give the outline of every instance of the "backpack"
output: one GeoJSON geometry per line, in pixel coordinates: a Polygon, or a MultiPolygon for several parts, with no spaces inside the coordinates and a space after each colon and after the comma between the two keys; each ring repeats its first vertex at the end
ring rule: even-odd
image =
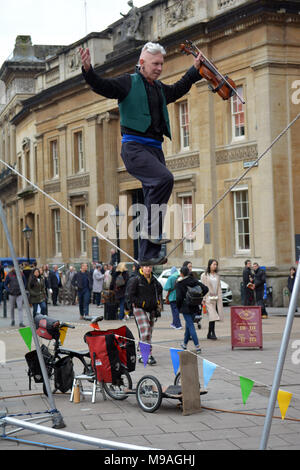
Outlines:
{"type": "Polygon", "coordinates": [[[204,296],[205,296],[208,291],[208,289],[204,284],[200,283],[192,287],[187,285],[186,301],[189,306],[196,306],[201,304],[204,296]]]}
{"type": "Polygon", "coordinates": [[[121,272],[116,278],[115,282],[115,286],[118,288],[123,287],[125,285],[125,281],[123,276],[121,272]]]}
{"type": "Polygon", "coordinates": [[[63,357],[56,362],[54,371],[55,383],[55,387],[63,393],[65,393],[72,388],[74,377],[74,372],[72,359],[68,356],[63,357]]]}

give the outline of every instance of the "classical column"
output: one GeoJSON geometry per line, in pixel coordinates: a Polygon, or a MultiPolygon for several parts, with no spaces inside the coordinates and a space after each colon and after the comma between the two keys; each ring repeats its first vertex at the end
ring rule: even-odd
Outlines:
{"type": "MultiPolygon", "coordinates": [[[[59,135],[59,173],[60,187],[59,202],[65,207],[67,207],[68,200],[67,195],[67,178],[68,174],[67,161],[67,144],[66,137],[67,125],[62,125],[58,127],[59,135]]],[[[66,211],[60,208],[61,231],[62,235],[62,261],[64,262],[68,262],[70,258],[70,248],[69,237],[63,235],[69,233],[69,216],[66,211]]]]}
{"type": "MultiPolygon", "coordinates": [[[[98,116],[98,121],[103,127],[102,132],[103,140],[102,155],[99,157],[103,159],[103,175],[101,184],[103,185],[103,203],[108,203],[114,206],[118,203],[119,191],[119,183],[117,174],[118,162],[118,149],[117,142],[120,137],[119,124],[119,114],[116,112],[108,112],[98,116]]],[[[106,246],[104,252],[108,258],[109,256],[110,246],[106,246]]]]}

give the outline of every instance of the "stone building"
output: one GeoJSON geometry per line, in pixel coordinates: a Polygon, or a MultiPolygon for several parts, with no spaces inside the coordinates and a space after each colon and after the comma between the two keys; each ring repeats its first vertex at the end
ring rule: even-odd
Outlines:
{"type": "MultiPolygon", "coordinates": [[[[92,92],[82,79],[78,50],[79,45],[89,46],[96,72],[106,77],[134,71],[141,45],[150,40],[163,44],[168,51],[161,80],[170,84],[180,78],[193,61],[193,57],[180,54],[180,43],[189,38],[213,61],[220,71],[233,79],[246,104],[242,105],[236,96],[226,102],[210,91],[205,80],[198,81],[186,96],[169,106],[173,138],[164,142],[166,161],[176,180],[170,203],[170,235],[174,240],[167,248],[172,251],[184,235],[227,193],[224,198],[199,226],[199,240],[189,236],[171,254],[168,265],[180,265],[184,259],[192,259],[194,266],[205,266],[211,256],[219,260],[221,272],[238,299],[244,259],[249,258],[266,267],[269,285],[273,287],[273,305],[282,305],[282,290],[285,285],[289,266],[295,262],[300,230],[300,164],[297,155],[300,126],[298,121],[247,174],[236,186],[232,185],[298,113],[297,84],[300,62],[300,5],[298,1],[194,0],[156,0],[136,11],[134,4],[127,14],[104,31],[90,34],[71,45],[52,48],[30,46],[33,59],[22,66],[22,58],[14,53],[15,60],[6,60],[0,71],[0,79],[5,83],[6,99],[0,110],[1,143],[0,158],[18,169],[29,181],[22,180],[0,163],[0,197],[5,204],[18,255],[26,254],[21,232],[26,223],[34,230],[29,252],[42,263],[73,263],[92,258],[92,237],[96,236],[79,219],[102,232],[111,227],[110,210],[118,204],[123,215],[119,234],[121,248],[136,258],[138,254],[138,240],[128,235],[134,228],[130,206],[143,201],[140,184],[127,173],[120,157],[120,131],[118,106],[116,100],[108,100],[92,92]],[[48,199],[27,182],[32,181],[52,198],[48,199]],[[68,208],[78,219],[66,212],[63,207],[68,208]]],[[[99,239],[99,260],[109,260],[110,245],[99,239]]],[[[9,255],[0,229],[0,256],[9,255]]],[[[117,244],[116,233],[113,229],[112,241],[117,244]]]]}

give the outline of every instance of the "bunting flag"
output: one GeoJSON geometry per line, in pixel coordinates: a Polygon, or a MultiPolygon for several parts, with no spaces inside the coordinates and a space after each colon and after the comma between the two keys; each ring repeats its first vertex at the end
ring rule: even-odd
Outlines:
{"type": "Polygon", "coordinates": [[[96,330],[100,330],[100,328],[98,324],[99,323],[91,323],[89,326],[94,329],[96,330]]]}
{"type": "Polygon", "coordinates": [[[204,387],[206,388],[217,366],[217,365],[207,360],[203,359],[203,369],[204,387]]]}
{"type": "Polygon", "coordinates": [[[174,373],[176,376],[180,363],[179,355],[178,353],[184,350],[182,349],[180,349],[170,348],[170,352],[172,363],[173,365],[174,373]]]}
{"type": "Polygon", "coordinates": [[[250,379],[240,376],[240,383],[242,395],[243,403],[245,405],[248,398],[252,390],[253,384],[254,386],[254,381],[253,381],[250,379]]]}
{"type": "Polygon", "coordinates": [[[32,336],[32,332],[30,327],[24,327],[26,328],[21,328],[20,327],[19,332],[23,339],[25,343],[29,350],[30,352],[31,350],[32,336]]]}
{"type": "Polygon", "coordinates": [[[149,355],[150,355],[151,349],[151,345],[147,343],[141,343],[140,341],[139,346],[140,350],[144,365],[144,367],[146,367],[149,355]]]}
{"type": "Polygon", "coordinates": [[[286,413],[290,403],[292,397],[292,393],[284,391],[279,389],[278,391],[277,398],[281,414],[282,420],[284,420],[286,413]]]}
{"type": "Polygon", "coordinates": [[[67,329],[67,327],[64,327],[60,328],[60,340],[62,346],[63,344],[64,343],[68,327],[67,329]]]}

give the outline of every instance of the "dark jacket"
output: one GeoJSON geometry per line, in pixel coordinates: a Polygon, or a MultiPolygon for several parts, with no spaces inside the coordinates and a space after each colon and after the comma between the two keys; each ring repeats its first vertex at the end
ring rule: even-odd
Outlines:
{"type": "Polygon", "coordinates": [[[254,281],[255,287],[256,299],[258,299],[263,298],[264,292],[264,285],[266,281],[266,277],[265,270],[259,267],[255,272],[254,270],[254,281]]]}
{"type": "Polygon", "coordinates": [[[246,289],[249,282],[254,282],[252,281],[254,276],[252,272],[251,268],[247,267],[245,267],[243,271],[243,280],[244,288],[246,289]]]}
{"type": "MultiPolygon", "coordinates": [[[[154,86],[149,86],[147,80],[143,78],[148,97],[152,123],[144,134],[132,128],[121,127],[121,134],[126,134],[141,135],[163,141],[163,134],[167,135],[164,120],[161,120],[161,124],[159,129],[154,124],[157,119],[153,110],[157,109],[152,102],[158,100],[160,102],[159,109],[163,110],[162,106],[163,102],[162,93],[163,93],[167,104],[174,102],[188,92],[194,83],[198,81],[202,78],[198,71],[193,65],[183,76],[182,78],[172,85],[165,84],[159,81],[155,81],[154,86]]],[[[82,72],[86,82],[90,85],[94,92],[111,99],[117,99],[120,104],[128,95],[131,89],[132,82],[131,75],[127,73],[117,77],[109,78],[103,78],[96,74],[92,66],[87,73],[82,67],[82,72]]]]}
{"type": "Polygon", "coordinates": [[[289,276],[288,278],[288,282],[287,285],[290,293],[292,293],[292,292],[294,285],[296,274],[296,272],[293,277],[289,276]]]}
{"type": "Polygon", "coordinates": [[[140,308],[150,313],[157,310],[158,307],[161,303],[162,288],[160,284],[155,277],[151,273],[150,283],[140,270],[139,273],[134,277],[130,279],[130,283],[128,286],[128,295],[130,303],[135,305],[135,307],[140,308]]]}
{"type": "Polygon", "coordinates": [[[126,286],[129,279],[129,275],[128,271],[122,271],[124,272],[118,271],[114,271],[112,274],[112,279],[110,287],[110,290],[114,291],[115,295],[115,297],[117,300],[121,298],[125,297],[126,286]],[[119,286],[119,288],[116,284],[116,279],[120,274],[123,278],[125,283],[123,286],[119,286]]]}
{"type": "Polygon", "coordinates": [[[92,275],[90,271],[87,271],[84,273],[81,271],[77,272],[76,273],[72,280],[72,285],[80,290],[84,289],[84,280],[86,276],[88,282],[88,286],[87,286],[89,290],[92,290],[93,286],[93,280],[92,275]]]}
{"type": "Polygon", "coordinates": [[[179,312],[185,314],[190,314],[192,315],[199,312],[199,306],[197,305],[192,306],[187,304],[186,300],[187,286],[193,287],[199,284],[204,290],[204,291],[208,292],[207,288],[191,274],[189,276],[183,277],[178,277],[176,284],[176,301],[177,307],[179,312]]]}
{"type": "Polygon", "coordinates": [[[61,281],[60,277],[58,281],[56,273],[54,271],[50,271],[48,278],[49,288],[54,289],[59,289],[57,288],[62,287],[61,281]]]}
{"type": "Polygon", "coordinates": [[[39,278],[32,276],[29,280],[28,284],[29,298],[29,302],[32,304],[39,303],[46,300],[46,295],[45,280],[43,276],[39,276],[39,278]]]}
{"type": "MultiPolygon", "coordinates": [[[[17,277],[15,271],[11,271],[6,277],[4,285],[5,289],[7,290],[10,295],[17,296],[21,295],[21,291],[17,277]]],[[[22,278],[24,283],[25,289],[26,287],[26,279],[24,275],[25,274],[22,274],[22,278]]]]}

